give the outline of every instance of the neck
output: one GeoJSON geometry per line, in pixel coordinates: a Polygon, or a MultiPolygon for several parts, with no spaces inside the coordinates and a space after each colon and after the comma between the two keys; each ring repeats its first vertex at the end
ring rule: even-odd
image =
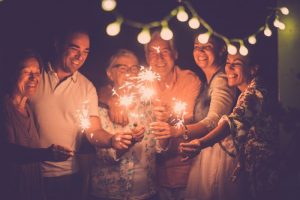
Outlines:
{"type": "Polygon", "coordinates": [[[169,73],[166,75],[162,77],[161,76],[161,81],[160,82],[164,83],[166,85],[172,85],[174,80],[173,81],[174,77],[175,70],[172,70],[171,73],[169,73]]]}
{"type": "Polygon", "coordinates": [[[52,65],[53,69],[56,73],[58,77],[59,80],[61,81],[68,77],[72,75],[72,73],[70,72],[65,72],[62,68],[61,64],[53,62],[55,63],[52,65]]]}
{"type": "Polygon", "coordinates": [[[210,81],[214,74],[218,71],[220,67],[214,66],[213,66],[203,69],[203,71],[207,80],[207,82],[211,82],[210,81]]]}
{"type": "Polygon", "coordinates": [[[26,114],[26,105],[28,98],[27,96],[23,96],[19,94],[15,94],[11,96],[11,98],[12,102],[16,109],[22,113],[22,114],[26,114]]]}
{"type": "Polygon", "coordinates": [[[243,83],[239,85],[238,88],[241,92],[244,92],[247,88],[249,84],[250,83],[243,83]]]}

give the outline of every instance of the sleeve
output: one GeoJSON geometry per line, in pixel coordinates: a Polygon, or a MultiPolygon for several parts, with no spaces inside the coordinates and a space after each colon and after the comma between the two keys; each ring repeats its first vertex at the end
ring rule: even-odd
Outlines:
{"type": "Polygon", "coordinates": [[[227,81],[225,74],[223,74],[214,78],[212,82],[211,83],[209,91],[210,91],[211,100],[207,116],[200,122],[205,125],[208,129],[209,131],[216,127],[218,122],[223,115],[228,114],[231,110],[233,106],[234,98],[234,90],[228,86],[227,81]]]}
{"type": "Polygon", "coordinates": [[[96,89],[92,83],[91,82],[88,86],[88,90],[87,97],[89,104],[89,112],[90,116],[94,116],[99,117],[98,108],[98,98],[97,94],[96,89]]]}
{"type": "Polygon", "coordinates": [[[241,94],[236,106],[233,110],[233,111],[228,117],[224,115],[223,119],[226,120],[229,125],[231,134],[238,149],[243,145],[243,143],[246,139],[247,135],[249,132],[251,127],[254,123],[258,115],[258,113],[260,113],[262,109],[262,94],[258,91],[248,91],[246,90],[245,92],[241,94]]]}
{"type": "Polygon", "coordinates": [[[185,119],[192,119],[193,115],[193,111],[196,99],[198,95],[200,88],[201,82],[197,76],[197,75],[193,73],[194,72],[187,70],[183,70],[185,71],[184,76],[185,81],[182,82],[184,82],[184,86],[182,90],[177,92],[181,92],[182,94],[182,96],[187,104],[185,119]]]}

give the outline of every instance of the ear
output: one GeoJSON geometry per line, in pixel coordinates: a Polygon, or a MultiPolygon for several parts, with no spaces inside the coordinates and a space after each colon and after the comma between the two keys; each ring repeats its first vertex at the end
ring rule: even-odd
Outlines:
{"type": "Polygon", "coordinates": [[[106,71],[107,76],[112,82],[113,80],[113,78],[111,73],[109,69],[107,70],[106,71]]]}

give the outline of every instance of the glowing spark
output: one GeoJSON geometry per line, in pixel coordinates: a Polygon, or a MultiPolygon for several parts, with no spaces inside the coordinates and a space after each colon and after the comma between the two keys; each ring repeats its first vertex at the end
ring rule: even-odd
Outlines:
{"type": "Polygon", "coordinates": [[[141,97],[140,97],[142,101],[150,101],[151,99],[155,94],[155,92],[153,88],[148,88],[143,86],[139,89],[139,93],[141,94],[141,97]]]}
{"type": "Polygon", "coordinates": [[[129,95],[120,96],[120,105],[125,106],[127,109],[129,105],[130,106],[133,102],[134,98],[134,96],[129,94],[129,95]]]}
{"type": "Polygon", "coordinates": [[[184,122],[184,116],[186,115],[186,111],[187,103],[179,100],[176,100],[174,97],[173,100],[174,102],[173,111],[176,116],[175,121],[175,127],[177,128],[181,128],[179,127],[183,126],[184,122]]]}
{"type": "Polygon", "coordinates": [[[77,114],[79,121],[79,125],[82,131],[83,132],[90,127],[91,123],[90,122],[88,106],[88,101],[84,101],[83,103],[82,101],[82,108],[77,110],[77,114]]]}
{"type": "Polygon", "coordinates": [[[156,50],[156,53],[160,53],[160,46],[153,46],[152,48],[156,50]]]}

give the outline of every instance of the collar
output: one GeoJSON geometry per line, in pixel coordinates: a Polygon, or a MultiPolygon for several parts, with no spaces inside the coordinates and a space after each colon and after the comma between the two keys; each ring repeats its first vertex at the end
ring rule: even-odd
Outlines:
{"type": "MultiPolygon", "coordinates": [[[[55,76],[58,80],[58,76],[57,74],[53,68],[52,64],[49,62],[48,61],[47,67],[48,66],[47,71],[51,76],[55,76]]],[[[75,83],[77,81],[78,77],[78,71],[75,72],[71,75],[65,78],[64,80],[69,78],[75,83]]]]}

